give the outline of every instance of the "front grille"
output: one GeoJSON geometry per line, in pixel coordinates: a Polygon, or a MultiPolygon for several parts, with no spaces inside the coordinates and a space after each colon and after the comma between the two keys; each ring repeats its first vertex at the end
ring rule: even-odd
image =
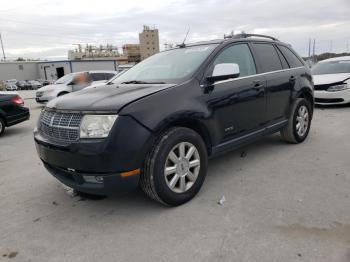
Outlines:
{"type": "Polygon", "coordinates": [[[344,99],[340,98],[332,98],[328,99],[324,98],[315,98],[315,102],[318,103],[339,103],[344,102],[344,99]]]}
{"type": "Polygon", "coordinates": [[[66,143],[76,142],[79,138],[79,131],[80,125],[83,115],[78,113],[66,113],[51,111],[44,110],[40,117],[40,121],[39,128],[40,134],[47,138],[57,142],[66,143]]]}
{"type": "Polygon", "coordinates": [[[332,86],[337,85],[343,84],[343,82],[335,82],[337,83],[328,84],[316,85],[314,86],[314,90],[319,91],[323,91],[328,90],[328,88],[332,86]]]}

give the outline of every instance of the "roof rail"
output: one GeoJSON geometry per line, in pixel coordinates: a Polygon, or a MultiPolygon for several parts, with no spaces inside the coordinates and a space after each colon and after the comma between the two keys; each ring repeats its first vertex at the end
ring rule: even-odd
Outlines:
{"type": "Polygon", "coordinates": [[[276,38],[271,36],[259,34],[252,34],[240,33],[242,34],[231,35],[233,34],[229,35],[224,35],[224,39],[230,38],[235,39],[240,38],[257,37],[266,38],[276,41],[280,41],[276,38]]]}

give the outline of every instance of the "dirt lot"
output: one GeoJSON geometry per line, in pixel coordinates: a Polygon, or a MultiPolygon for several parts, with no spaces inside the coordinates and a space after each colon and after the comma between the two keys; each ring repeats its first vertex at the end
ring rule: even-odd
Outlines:
{"type": "MultiPolygon", "coordinates": [[[[114,197],[98,200],[85,199],[79,196],[72,197],[43,167],[35,151],[32,134],[41,108],[31,99],[27,99],[25,104],[31,108],[31,120],[9,129],[0,140],[0,260],[5,261],[198,261],[280,262],[293,261],[350,262],[350,107],[316,108],[310,136],[305,143],[298,145],[288,145],[281,141],[279,135],[268,137],[254,144],[210,161],[208,176],[203,188],[195,199],[185,205],[175,208],[166,208],[148,199],[139,191],[120,197],[114,197]],[[226,200],[222,206],[216,203],[224,194],[226,200]]],[[[21,94],[28,98],[33,97],[31,92],[21,94]]]]}

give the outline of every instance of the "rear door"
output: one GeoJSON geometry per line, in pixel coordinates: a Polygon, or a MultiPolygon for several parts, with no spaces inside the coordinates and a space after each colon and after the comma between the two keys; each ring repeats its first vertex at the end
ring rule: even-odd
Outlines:
{"type": "Polygon", "coordinates": [[[254,51],[258,61],[259,69],[259,73],[263,74],[266,80],[267,88],[266,122],[270,125],[282,122],[287,118],[288,109],[292,92],[295,82],[292,77],[289,67],[285,59],[273,43],[257,42],[259,43],[253,43],[254,51]]]}

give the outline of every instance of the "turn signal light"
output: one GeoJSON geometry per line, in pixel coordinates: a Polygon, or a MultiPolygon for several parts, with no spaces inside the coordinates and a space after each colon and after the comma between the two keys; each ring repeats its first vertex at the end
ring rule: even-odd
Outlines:
{"type": "Polygon", "coordinates": [[[140,174],[140,169],[136,169],[131,171],[120,173],[121,177],[126,178],[124,177],[129,177],[135,175],[140,174]]]}

